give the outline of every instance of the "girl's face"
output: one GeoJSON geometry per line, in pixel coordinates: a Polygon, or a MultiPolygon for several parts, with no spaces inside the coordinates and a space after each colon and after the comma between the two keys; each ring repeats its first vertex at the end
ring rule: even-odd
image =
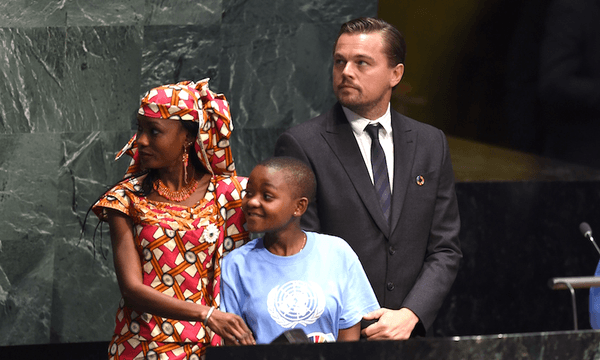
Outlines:
{"type": "Polygon", "coordinates": [[[189,138],[191,137],[182,125],[180,121],[160,118],[153,118],[137,115],[138,123],[137,139],[139,158],[142,168],[147,169],[159,169],[177,166],[181,167],[185,144],[190,142],[189,138]]]}
{"type": "Polygon", "coordinates": [[[295,199],[294,193],[290,186],[286,181],[284,174],[284,170],[275,170],[259,165],[254,168],[250,175],[246,190],[246,194],[242,201],[242,209],[246,218],[248,230],[253,233],[270,232],[278,232],[287,229],[293,221],[297,213],[298,199],[295,199]]]}

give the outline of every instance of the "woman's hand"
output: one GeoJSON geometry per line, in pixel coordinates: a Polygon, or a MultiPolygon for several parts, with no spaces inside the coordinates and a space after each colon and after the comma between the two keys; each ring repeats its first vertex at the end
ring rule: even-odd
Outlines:
{"type": "Polygon", "coordinates": [[[255,345],[256,343],[251,331],[240,316],[233,314],[220,311],[215,309],[209,318],[207,324],[209,328],[222,337],[226,345],[255,345]]]}

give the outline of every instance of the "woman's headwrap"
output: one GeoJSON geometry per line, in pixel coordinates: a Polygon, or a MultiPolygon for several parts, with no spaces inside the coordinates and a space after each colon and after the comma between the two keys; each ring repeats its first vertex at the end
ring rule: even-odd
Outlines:
{"type": "MultiPolygon", "coordinates": [[[[194,147],[198,158],[207,170],[213,175],[236,175],[235,167],[230,146],[229,140],[233,127],[228,102],[223,94],[215,94],[208,87],[208,79],[204,79],[198,82],[186,81],[160,86],[147,92],[142,99],[138,113],[146,117],[199,122],[199,131],[196,137],[194,147]]],[[[124,148],[117,154],[115,160],[119,159],[124,153],[131,156],[132,160],[124,177],[126,178],[142,171],[140,166],[136,138],[135,134],[124,148]]]]}

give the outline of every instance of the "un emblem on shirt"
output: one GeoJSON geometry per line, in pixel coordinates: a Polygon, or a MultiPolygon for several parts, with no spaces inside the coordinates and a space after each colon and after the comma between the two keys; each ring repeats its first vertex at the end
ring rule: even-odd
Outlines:
{"type": "Polygon", "coordinates": [[[272,318],[276,323],[285,328],[293,328],[299,324],[305,326],[313,323],[322,315],[325,305],[325,297],[321,288],[317,283],[294,280],[273,288],[268,295],[267,302],[268,310],[272,318]]]}

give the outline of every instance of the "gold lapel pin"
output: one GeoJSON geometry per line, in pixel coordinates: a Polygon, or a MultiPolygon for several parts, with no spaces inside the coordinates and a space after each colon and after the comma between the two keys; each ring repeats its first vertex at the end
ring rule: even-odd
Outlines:
{"type": "Polygon", "coordinates": [[[423,176],[420,175],[416,177],[416,184],[420,186],[423,186],[425,182],[425,180],[423,176]]]}

